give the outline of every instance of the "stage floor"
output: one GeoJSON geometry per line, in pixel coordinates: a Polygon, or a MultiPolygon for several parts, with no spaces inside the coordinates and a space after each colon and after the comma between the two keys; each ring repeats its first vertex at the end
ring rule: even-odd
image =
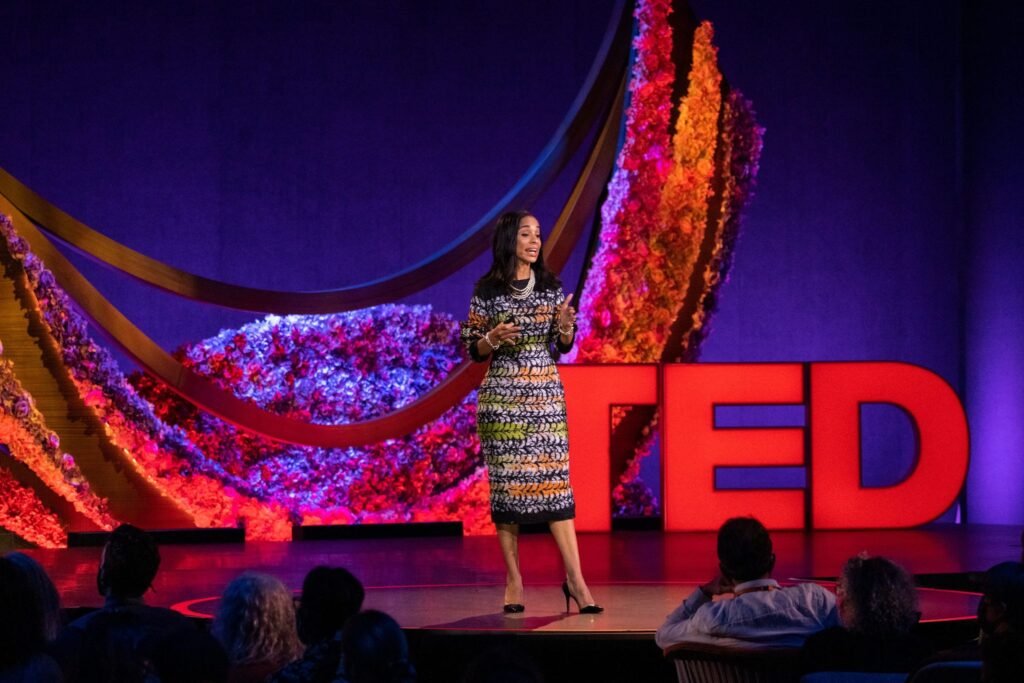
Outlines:
{"type": "MultiPolygon", "coordinates": [[[[306,571],[320,563],[348,567],[367,587],[366,606],[390,612],[405,628],[452,633],[582,634],[648,639],[665,617],[697,584],[710,578],[715,568],[715,533],[628,532],[579,534],[584,570],[595,598],[607,608],[603,615],[566,614],[560,588],[561,564],[549,534],[523,534],[520,551],[526,587],[526,613],[508,616],[501,612],[504,571],[494,537],[462,537],[302,541],[278,543],[162,545],[162,567],[148,599],[151,604],[173,607],[196,616],[213,616],[218,596],[231,579],[246,569],[274,574],[298,592],[306,571]]],[[[862,551],[892,557],[915,574],[955,574],[980,571],[998,562],[1021,557],[1020,530],[1014,527],[940,525],[918,530],[835,532],[773,532],[777,564],[775,574],[781,581],[818,579],[828,584],[848,557],[862,551]]],[[[66,607],[98,606],[101,602],[94,586],[100,548],[71,548],[59,550],[28,550],[52,575],[66,607]]],[[[924,622],[974,618],[977,594],[942,590],[920,589],[924,622]]]]}

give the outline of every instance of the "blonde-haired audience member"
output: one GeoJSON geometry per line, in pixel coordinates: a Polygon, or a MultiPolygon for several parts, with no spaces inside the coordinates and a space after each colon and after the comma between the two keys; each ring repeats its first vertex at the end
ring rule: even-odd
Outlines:
{"type": "Polygon", "coordinates": [[[297,633],[295,609],[291,592],[275,577],[261,573],[247,572],[230,582],[223,594],[212,628],[214,635],[225,648],[231,665],[230,683],[255,683],[262,680],[302,655],[302,647],[297,633]]]}

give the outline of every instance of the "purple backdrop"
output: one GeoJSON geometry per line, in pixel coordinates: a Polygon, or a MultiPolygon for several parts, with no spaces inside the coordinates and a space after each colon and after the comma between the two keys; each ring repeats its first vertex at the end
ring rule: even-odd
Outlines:
{"type": "Polygon", "coordinates": [[[963,117],[965,134],[963,184],[969,248],[965,266],[965,321],[963,349],[966,367],[965,391],[972,429],[973,460],[968,480],[970,520],[992,523],[1024,524],[1024,268],[1024,197],[1021,192],[1024,168],[1021,157],[1024,151],[1024,45],[1019,37],[1024,33],[1024,9],[1019,5],[1003,6],[998,3],[964,3],[964,52],[965,56],[963,117]]]}
{"type": "MultiPolygon", "coordinates": [[[[364,281],[424,258],[468,227],[524,172],[562,118],[585,75],[609,18],[611,1],[523,2],[227,2],[65,3],[11,0],[0,6],[0,66],[6,99],[0,110],[0,165],[79,219],[147,254],[206,275],[251,285],[289,289],[321,289],[364,281]]],[[[754,102],[767,133],[758,194],[747,215],[733,270],[705,348],[705,360],[891,359],[918,363],[943,375],[968,401],[974,449],[967,511],[972,521],[1024,523],[1024,378],[1024,299],[1019,224],[1021,48],[1010,40],[1021,27],[1021,11],[979,4],[962,13],[957,1],[741,3],[694,0],[696,14],[715,23],[723,71],[754,102]]],[[[76,258],[76,262],[125,313],[168,349],[255,317],[179,301],[76,258]]],[[[894,410],[865,412],[865,478],[877,485],[899,480],[911,463],[907,423],[894,410]]],[[[412,299],[461,316],[480,261],[412,299]]],[[[549,225],[568,183],[563,182],[534,208],[549,225]]],[[[579,254],[564,274],[571,284],[579,270],[579,254]]]]}

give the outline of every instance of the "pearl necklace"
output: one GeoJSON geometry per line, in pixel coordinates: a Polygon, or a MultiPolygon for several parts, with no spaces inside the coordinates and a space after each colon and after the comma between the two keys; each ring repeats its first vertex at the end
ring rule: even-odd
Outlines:
{"type": "Polygon", "coordinates": [[[530,296],[534,289],[536,281],[535,272],[531,268],[529,279],[526,285],[521,290],[511,285],[510,286],[510,295],[517,300],[523,300],[530,296]]]}

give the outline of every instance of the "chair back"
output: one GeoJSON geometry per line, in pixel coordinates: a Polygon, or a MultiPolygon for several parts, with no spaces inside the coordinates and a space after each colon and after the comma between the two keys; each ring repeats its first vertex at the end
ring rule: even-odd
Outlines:
{"type": "Polygon", "coordinates": [[[680,643],[665,650],[665,655],[674,661],[679,683],[797,683],[799,679],[798,658],[799,649],[791,648],[751,649],[695,643],[680,643]]]}
{"type": "Polygon", "coordinates": [[[951,661],[949,662],[935,662],[920,669],[909,679],[908,683],[978,683],[981,679],[981,661],[951,661]]]}
{"type": "Polygon", "coordinates": [[[824,671],[806,674],[800,678],[800,683],[905,683],[908,677],[908,673],[898,672],[886,673],[872,672],[824,671]]]}

